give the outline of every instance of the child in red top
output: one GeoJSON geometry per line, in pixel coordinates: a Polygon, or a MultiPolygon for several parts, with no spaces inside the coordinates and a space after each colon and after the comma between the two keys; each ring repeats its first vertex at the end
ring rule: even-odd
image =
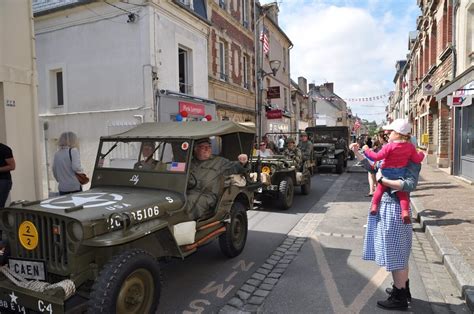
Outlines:
{"type": "MultiPolygon", "coordinates": [[[[409,134],[411,127],[407,120],[401,119],[396,119],[389,125],[383,128],[391,131],[389,138],[389,143],[384,146],[378,153],[376,153],[367,148],[364,152],[367,157],[375,161],[383,160],[381,167],[382,175],[388,179],[395,180],[405,177],[406,168],[409,161],[416,163],[421,163],[424,158],[424,152],[417,152],[415,146],[411,143],[409,134]]],[[[396,194],[399,199],[402,212],[401,214],[403,223],[410,224],[409,205],[409,198],[407,192],[397,191],[396,194]]],[[[381,200],[383,193],[387,188],[379,183],[373,196],[370,214],[375,215],[378,211],[378,206],[381,200]]]]}

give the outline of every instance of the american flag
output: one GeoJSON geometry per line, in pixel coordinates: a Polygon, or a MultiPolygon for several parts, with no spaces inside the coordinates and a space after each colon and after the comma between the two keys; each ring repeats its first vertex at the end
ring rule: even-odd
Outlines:
{"type": "Polygon", "coordinates": [[[169,171],[176,172],[183,172],[185,171],[186,163],[184,162],[172,162],[169,166],[169,171]]]}
{"type": "Polygon", "coordinates": [[[355,130],[359,129],[361,125],[359,121],[360,120],[356,120],[354,124],[354,128],[355,130]]]}
{"type": "Polygon", "coordinates": [[[260,35],[260,40],[262,43],[263,49],[263,53],[267,55],[268,55],[270,48],[269,43],[268,32],[269,31],[265,28],[264,27],[260,35]]]}

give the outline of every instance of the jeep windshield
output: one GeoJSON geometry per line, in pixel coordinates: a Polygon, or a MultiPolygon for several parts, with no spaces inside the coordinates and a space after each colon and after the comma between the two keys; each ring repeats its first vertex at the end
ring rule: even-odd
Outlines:
{"type": "Polygon", "coordinates": [[[179,172],[184,173],[186,169],[190,145],[188,141],[184,140],[135,140],[125,141],[106,140],[101,142],[100,150],[96,166],[97,168],[112,169],[122,169],[133,170],[137,172],[179,172]]]}
{"type": "Polygon", "coordinates": [[[333,131],[335,132],[329,131],[322,131],[318,130],[316,134],[314,134],[314,142],[336,142],[341,135],[341,133],[339,132],[333,131]]]}

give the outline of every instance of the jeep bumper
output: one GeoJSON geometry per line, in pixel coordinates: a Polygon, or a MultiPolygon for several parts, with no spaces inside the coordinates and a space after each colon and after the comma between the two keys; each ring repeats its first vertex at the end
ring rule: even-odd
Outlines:
{"type": "Polygon", "coordinates": [[[323,158],[322,157],[320,165],[319,163],[318,166],[330,166],[337,165],[338,161],[338,159],[331,159],[327,158],[323,158]]]}
{"type": "Polygon", "coordinates": [[[56,296],[47,295],[46,293],[37,292],[17,286],[12,283],[4,277],[0,279],[0,312],[2,313],[6,312],[15,313],[29,313],[33,311],[43,313],[63,313],[65,312],[63,299],[56,296]]]}

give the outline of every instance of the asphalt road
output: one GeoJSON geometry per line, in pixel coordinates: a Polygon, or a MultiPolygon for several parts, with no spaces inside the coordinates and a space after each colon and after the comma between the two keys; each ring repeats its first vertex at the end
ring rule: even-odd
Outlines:
{"type": "Polygon", "coordinates": [[[249,231],[246,246],[241,255],[232,259],[226,258],[220,251],[217,240],[201,248],[195,253],[184,260],[175,260],[161,264],[163,281],[162,292],[158,313],[198,313],[203,312],[207,313],[218,312],[252,274],[268,257],[273,250],[286,238],[287,234],[301,219],[329,188],[339,175],[327,173],[313,175],[311,193],[305,196],[301,194],[299,188],[295,188],[295,195],[293,207],[285,211],[271,208],[258,208],[248,211],[249,225],[249,231]]]}

